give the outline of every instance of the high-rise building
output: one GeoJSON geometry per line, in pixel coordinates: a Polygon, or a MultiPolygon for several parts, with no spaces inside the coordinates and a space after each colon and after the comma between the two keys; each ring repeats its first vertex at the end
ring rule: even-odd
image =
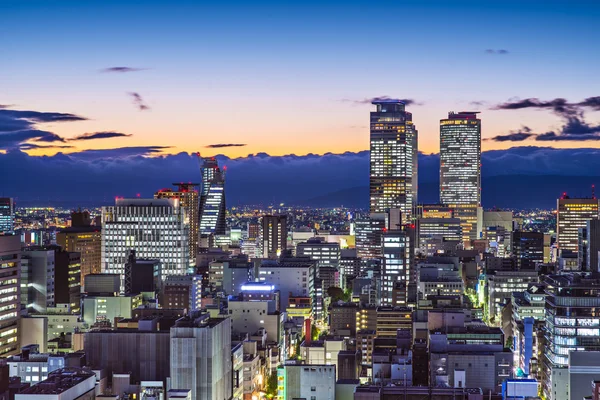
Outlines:
{"type": "Polygon", "coordinates": [[[102,252],[101,242],[102,238],[100,226],[94,226],[90,225],[89,212],[76,211],[71,214],[71,227],[62,230],[56,234],[56,243],[66,251],[80,253],[81,265],[80,283],[84,287],[85,276],[91,274],[96,274],[101,272],[101,250],[102,252]]]}
{"type": "Polygon", "coordinates": [[[410,265],[412,258],[410,250],[409,236],[403,230],[386,230],[382,236],[382,252],[383,256],[382,271],[382,279],[380,304],[385,305],[406,306],[406,292],[398,298],[398,304],[393,304],[392,299],[392,294],[394,286],[399,282],[402,288],[406,288],[410,280],[410,274],[411,270],[410,265]]]}
{"type": "Polygon", "coordinates": [[[21,281],[22,287],[21,296],[22,306],[27,309],[38,313],[46,312],[47,307],[54,307],[55,303],[55,270],[56,262],[54,249],[35,247],[33,248],[26,248],[21,255],[21,281]]]}
{"type": "Polygon", "coordinates": [[[512,250],[517,262],[517,268],[520,270],[535,270],[537,264],[543,263],[544,239],[544,234],[541,232],[536,232],[514,231],[512,237],[512,250]]]}
{"type": "Polygon", "coordinates": [[[170,367],[171,387],[176,388],[188,388],[192,390],[192,399],[220,400],[231,398],[233,389],[231,349],[231,320],[227,318],[212,319],[206,314],[194,319],[187,317],[180,319],[171,329],[170,367]]]}
{"type": "Polygon", "coordinates": [[[326,242],[323,238],[319,237],[315,238],[311,238],[306,242],[298,244],[296,248],[296,255],[300,257],[309,257],[317,262],[318,267],[338,267],[340,260],[340,247],[339,243],[326,242]]]}
{"type": "Polygon", "coordinates": [[[416,207],[418,188],[417,166],[418,144],[418,132],[412,121],[412,113],[405,111],[405,104],[399,100],[378,100],[371,103],[377,106],[376,111],[370,113],[370,211],[376,213],[385,212],[390,209],[401,209],[403,223],[411,221],[416,207]]]}
{"type": "Polygon", "coordinates": [[[355,233],[356,251],[358,257],[366,260],[371,259],[378,259],[382,257],[382,238],[383,232],[386,228],[386,222],[384,217],[378,217],[383,214],[376,214],[371,216],[371,218],[359,219],[355,220],[355,233]]]}
{"type": "Polygon", "coordinates": [[[14,204],[12,198],[0,198],[0,234],[5,233],[12,233],[14,228],[14,204]]]}
{"type": "Polygon", "coordinates": [[[180,206],[184,208],[189,224],[189,241],[190,264],[193,267],[195,264],[198,245],[199,225],[199,197],[197,187],[200,184],[194,183],[174,183],[173,185],[177,186],[177,190],[175,191],[171,189],[161,189],[153,196],[158,199],[163,198],[177,198],[180,202],[180,206]]]}
{"type": "Polygon", "coordinates": [[[599,200],[596,198],[571,198],[565,194],[557,200],[557,241],[558,249],[560,253],[567,251],[577,254],[578,250],[578,234],[580,228],[585,228],[588,221],[594,219],[598,219],[599,207],[599,200]]]}
{"type": "Polygon", "coordinates": [[[287,248],[287,215],[264,215],[261,220],[261,232],[260,232],[262,251],[262,256],[265,258],[272,258],[277,257],[283,253],[284,253],[287,248]]]}
{"type": "Polygon", "coordinates": [[[55,254],[54,279],[54,294],[55,304],[68,304],[73,313],[79,313],[81,300],[81,262],[80,253],[74,252],[68,252],[56,247],[54,250],[55,254]]]}
{"type": "Polygon", "coordinates": [[[21,244],[19,236],[9,235],[4,236],[0,235],[0,288],[0,304],[2,304],[2,310],[0,313],[0,357],[4,357],[19,353],[20,348],[19,337],[19,327],[20,295],[21,244]]]}
{"type": "Polygon", "coordinates": [[[440,202],[454,209],[454,217],[461,219],[462,223],[464,241],[469,241],[477,238],[477,225],[478,209],[481,205],[481,121],[477,116],[477,112],[450,112],[447,119],[440,120],[440,202]]]}
{"type": "Polygon", "coordinates": [[[215,157],[204,158],[201,169],[202,175],[201,193],[199,203],[199,231],[200,235],[225,235],[226,231],[225,179],[224,172],[220,168],[215,157]]]}
{"type": "Polygon", "coordinates": [[[185,212],[178,199],[117,199],[115,206],[102,207],[102,272],[122,274],[122,289],[124,289],[124,274],[129,250],[135,250],[137,257],[147,259],[159,260],[161,264],[161,277],[163,281],[166,275],[183,275],[187,273],[190,264],[189,255],[189,226],[185,212]]]}

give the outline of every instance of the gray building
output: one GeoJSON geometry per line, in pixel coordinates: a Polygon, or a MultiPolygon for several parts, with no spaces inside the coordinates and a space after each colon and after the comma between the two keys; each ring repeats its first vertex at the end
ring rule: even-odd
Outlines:
{"type": "Polygon", "coordinates": [[[87,365],[93,368],[105,368],[109,376],[121,373],[130,373],[132,381],[161,381],[165,382],[170,373],[169,367],[170,353],[170,336],[168,331],[158,331],[152,319],[139,322],[140,329],[93,330],[85,333],[84,348],[87,360],[87,365]]]}
{"type": "Polygon", "coordinates": [[[262,251],[262,257],[267,258],[276,258],[287,250],[287,215],[266,215],[261,218],[260,243],[262,251]]]}
{"type": "Polygon", "coordinates": [[[278,380],[278,398],[282,400],[307,399],[314,400],[335,400],[336,369],[335,365],[301,364],[297,365],[287,364],[277,368],[278,380]]]}
{"type": "Polygon", "coordinates": [[[600,220],[596,219],[592,219],[587,222],[586,230],[587,234],[587,256],[586,258],[587,266],[586,270],[590,272],[600,272],[599,258],[600,246],[600,220]]]}
{"type": "Polygon", "coordinates": [[[0,200],[0,233],[13,233],[14,217],[14,202],[12,198],[8,198],[2,197],[0,200]]]}
{"type": "Polygon", "coordinates": [[[384,214],[376,214],[368,218],[355,220],[355,236],[357,257],[364,259],[378,259],[382,257],[382,238],[383,232],[386,227],[386,223],[384,214]]]}
{"type": "Polygon", "coordinates": [[[54,307],[55,303],[54,297],[55,285],[54,281],[55,271],[55,253],[53,249],[34,248],[24,250],[21,256],[21,287],[25,288],[21,294],[21,299],[22,305],[30,311],[41,313],[45,312],[48,307],[54,307]]]}
{"type": "Polygon", "coordinates": [[[303,243],[299,243],[296,248],[296,256],[301,257],[309,257],[317,262],[317,267],[338,267],[340,259],[340,247],[339,243],[334,243],[326,242],[324,238],[316,237],[317,238],[312,238],[303,243]]]}
{"type": "Polygon", "coordinates": [[[215,400],[228,400],[232,395],[232,382],[231,333],[231,320],[227,318],[215,319],[209,318],[208,313],[195,318],[186,317],[177,321],[170,331],[171,343],[170,368],[171,386],[175,388],[188,388],[192,390],[192,399],[215,400]]]}
{"type": "Polygon", "coordinates": [[[306,259],[307,262],[298,260],[290,261],[279,261],[263,260],[255,275],[260,282],[265,282],[274,285],[275,289],[280,292],[280,309],[284,310],[288,307],[290,296],[302,296],[315,298],[315,279],[316,277],[315,264],[312,260],[306,259]]]}

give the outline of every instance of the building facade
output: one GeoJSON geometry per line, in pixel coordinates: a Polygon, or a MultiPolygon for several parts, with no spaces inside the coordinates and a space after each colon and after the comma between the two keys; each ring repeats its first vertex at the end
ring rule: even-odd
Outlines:
{"type": "Polygon", "coordinates": [[[21,245],[19,236],[9,235],[4,236],[0,235],[0,304],[2,305],[0,313],[0,357],[9,356],[18,353],[20,347],[19,336],[19,323],[21,292],[20,294],[21,283],[20,275],[21,271],[21,245]]]}
{"type": "Polygon", "coordinates": [[[578,250],[578,234],[580,228],[585,228],[589,220],[598,219],[599,207],[599,200],[595,198],[571,198],[565,194],[557,200],[557,243],[558,249],[561,254],[568,251],[577,254],[578,250]]]}

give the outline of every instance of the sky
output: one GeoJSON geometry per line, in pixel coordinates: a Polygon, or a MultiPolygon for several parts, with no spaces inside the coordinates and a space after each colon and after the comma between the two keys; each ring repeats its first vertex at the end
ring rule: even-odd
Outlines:
{"type": "Polygon", "coordinates": [[[425,153],[439,152],[439,121],[448,111],[481,110],[483,150],[503,149],[525,145],[540,145],[563,148],[600,148],[600,108],[590,99],[600,95],[598,31],[600,4],[596,1],[318,1],[289,2],[117,1],[2,0],[0,4],[0,145],[4,152],[15,147],[34,156],[118,148],[153,148],[151,154],[189,152],[236,157],[263,152],[271,155],[355,152],[368,149],[369,98],[386,96],[411,100],[407,106],[419,131],[419,149],[425,153]],[[556,106],[555,99],[565,99],[568,111],[556,106]],[[61,114],[19,114],[14,111],[61,114]]]}

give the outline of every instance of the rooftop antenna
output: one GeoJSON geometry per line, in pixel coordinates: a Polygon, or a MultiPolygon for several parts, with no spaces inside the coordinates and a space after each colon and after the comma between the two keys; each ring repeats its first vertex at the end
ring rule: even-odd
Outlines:
{"type": "Polygon", "coordinates": [[[595,184],[592,184],[591,188],[592,190],[592,198],[594,199],[596,198],[595,193],[595,184]]]}

